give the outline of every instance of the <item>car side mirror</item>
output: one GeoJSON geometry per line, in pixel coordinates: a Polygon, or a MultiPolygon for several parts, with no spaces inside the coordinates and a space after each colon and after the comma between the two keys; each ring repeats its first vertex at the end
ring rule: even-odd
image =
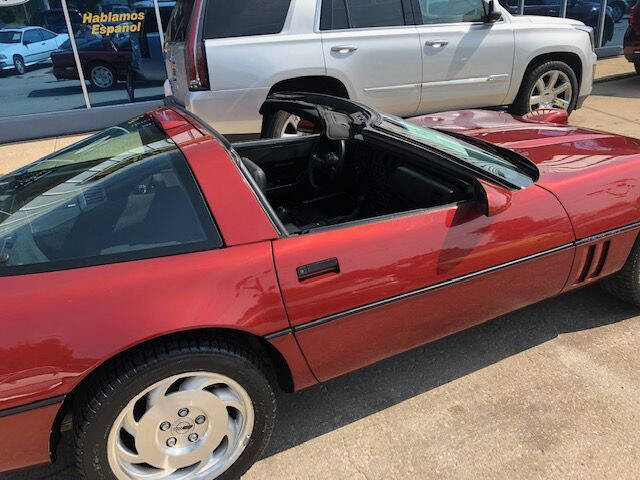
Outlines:
{"type": "Polygon", "coordinates": [[[511,204],[512,195],[510,191],[504,188],[481,179],[477,179],[477,198],[478,204],[483,214],[488,217],[494,216],[508,209],[511,204]]]}
{"type": "Polygon", "coordinates": [[[484,12],[483,21],[485,23],[492,23],[497,21],[502,18],[502,13],[500,9],[496,4],[495,0],[482,0],[483,8],[484,12]]]}
{"type": "Polygon", "coordinates": [[[26,39],[23,40],[23,45],[27,46],[31,44],[32,42],[30,40],[26,39]]]}

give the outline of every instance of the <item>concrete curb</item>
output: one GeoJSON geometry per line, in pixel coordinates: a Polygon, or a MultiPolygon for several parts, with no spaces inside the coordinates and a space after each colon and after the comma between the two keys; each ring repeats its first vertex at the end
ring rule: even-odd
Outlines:
{"type": "Polygon", "coordinates": [[[624,79],[633,77],[637,75],[638,74],[634,71],[635,72],[628,72],[609,75],[598,78],[593,80],[594,84],[624,79]]]}

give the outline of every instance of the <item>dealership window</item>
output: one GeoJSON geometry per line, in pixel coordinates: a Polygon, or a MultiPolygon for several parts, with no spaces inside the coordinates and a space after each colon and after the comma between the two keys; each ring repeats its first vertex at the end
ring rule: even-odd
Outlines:
{"type": "MultiPolygon", "coordinates": [[[[153,1],[145,1],[114,3],[114,0],[100,0],[96,1],[76,0],[74,5],[79,14],[80,22],[74,32],[80,60],[86,81],[89,100],[92,107],[107,106],[136,101],[160,99],[164,96],[163,83],[166,77],[162,48],[162,42],[158,28],[153,1]]],[[[174,2],[159,2],[163,31],[166,27],[174,2]]]]}
{"type": "MultiPolygon", "coordinates": [[[[13,117],[28,114],[59,112],[107,106],[114,106],[152,100],[159,101],[164,97],[163,85],[166,75],[162,50],[163,38],[158,26],[153,0],[9,0],[7,5],[0,3],[0,117],[13,117]],[[65,18],[64,7],[68,10],[69,27],[65,18]]],[[[158,4],[160,12],[162,32],[166,29],[175,2],[160,0],[158,4]]]]}
{"type": "MultiPolygon", "coordinates": [[[[2,105],[0,109],[0,117],[9,117],[18,115],[87,108],[78,78],[59,80],[54,76],[52,59],[69,39],[69,33],[64,22],[60,0],[30,0],[18,5],[3,6],[0,2],[0,101],[2,105]]],[[[74,67],[72,63],[65,66],[74,67]]]]}

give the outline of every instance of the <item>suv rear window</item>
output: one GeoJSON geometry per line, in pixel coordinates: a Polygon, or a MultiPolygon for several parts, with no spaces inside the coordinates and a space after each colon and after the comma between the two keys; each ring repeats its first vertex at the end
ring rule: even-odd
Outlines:
{"type": "Polygon", "coordinates": [[[209,0],[206,7],[203,38],[209,39],[261,35],[281,33],[290,7],[291,0],[209,0]]]}
{"type": "Polygon", "coordinates": [[[0,276],[49,271],[199,251],[222,246],[222,241],[186,162],[179,149],[155,124],[150,116],[142,116],[105,131],[0,178],[0,276]]]}

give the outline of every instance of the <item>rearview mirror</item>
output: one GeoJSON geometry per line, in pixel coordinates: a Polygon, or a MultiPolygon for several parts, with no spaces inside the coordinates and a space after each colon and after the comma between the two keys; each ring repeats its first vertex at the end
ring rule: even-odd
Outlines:
{"type": "Polygon", "coordinates": [[[511,204],[512,195],[510,191],[504,188],[481,179],[477,179],[477,185],[478,203],[482,211],[482,213],[488,217],[494,216],[508,209],[511,204]]]}
{"type": "Polygon", "coordinates": [[[488,23],[492,23],[497,21],[502,18],[502,13],[500,9],[496,4],[495,0],[482,0],[484,13],[483,22],[488,23]]]}

